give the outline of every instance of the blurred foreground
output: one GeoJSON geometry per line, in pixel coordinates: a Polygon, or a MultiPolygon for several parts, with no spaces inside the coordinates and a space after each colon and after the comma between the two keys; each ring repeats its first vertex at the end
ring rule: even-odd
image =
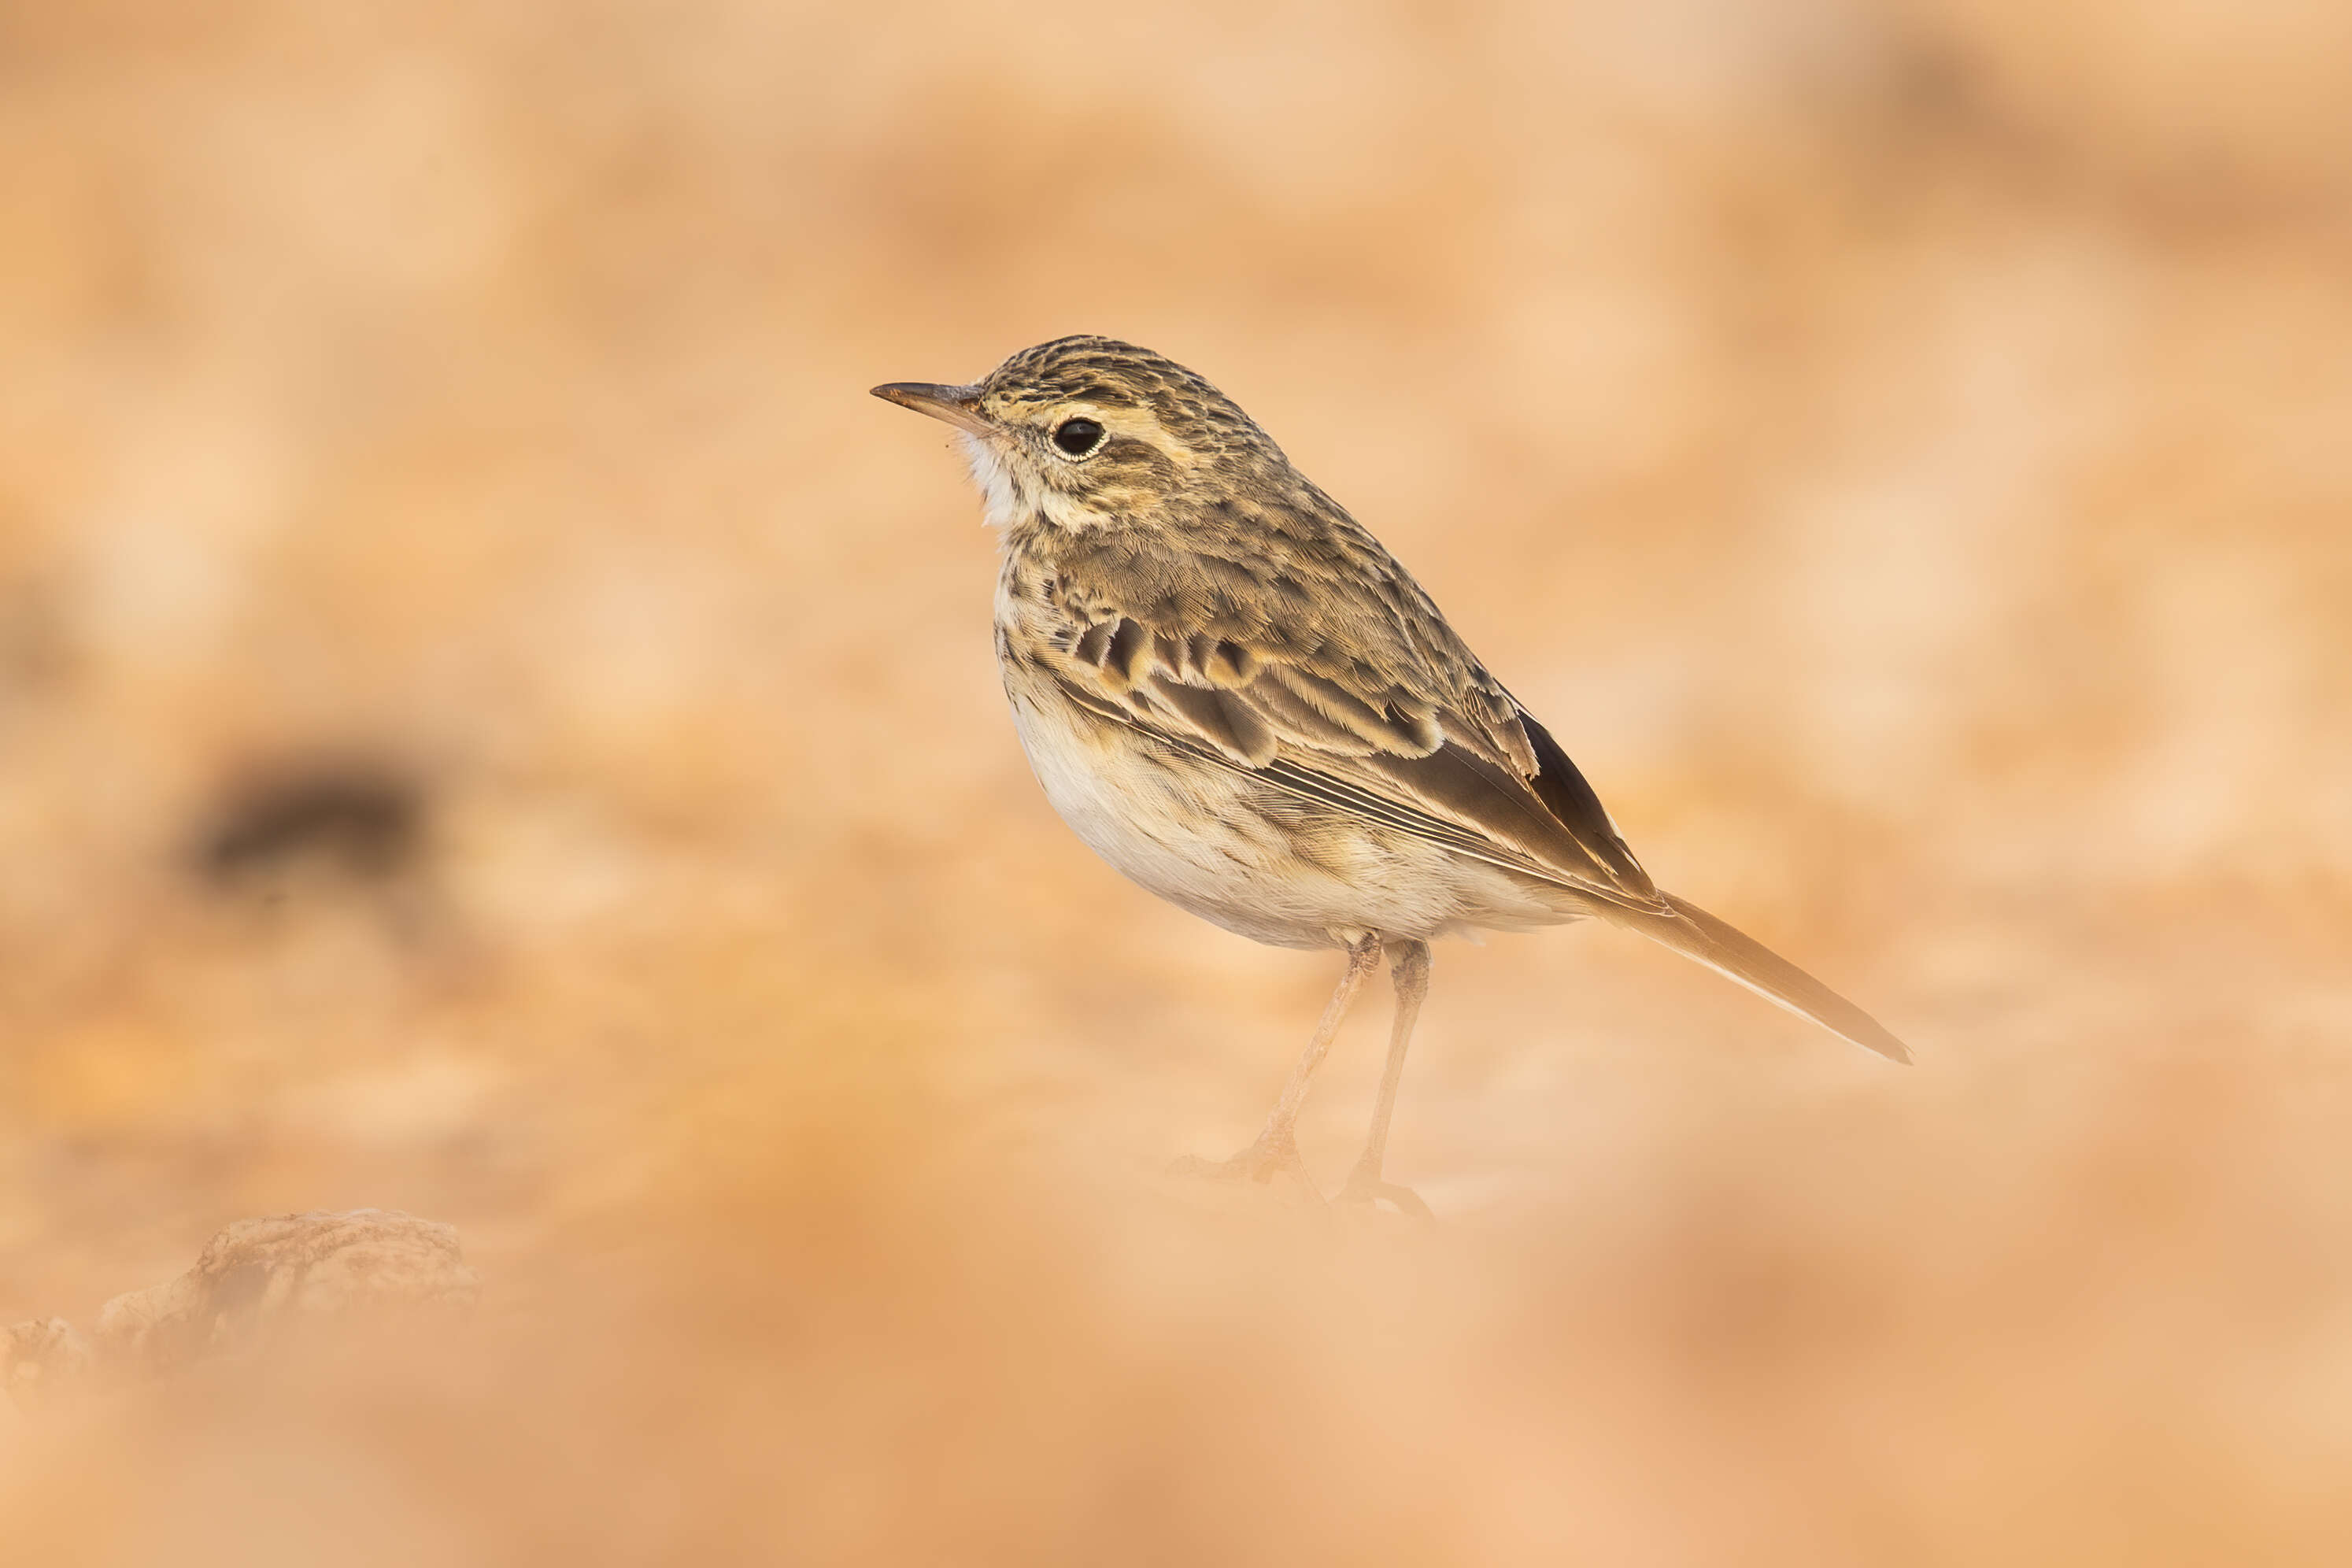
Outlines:
{"type": "MultiPolygon", "coordinates": [[[[338,6],[0,5],[0,1321],[66,1315],[174,1272],[240,1215],[383,1205],[456,1225],[483,1300],[454,1334],[0,1419],[0,1533],[10,1563],[2325,1563],[2352,1536],[2352,12],[2315,5],[1743,3],[1110,10],[1075,26],[980,2],[878,21],[719,1],[410,7],[363,27],[338,6]],[[1314,1018],[1337,962],[1251,948],[1126,889],[1051,818],[1014,746],[987,653],[991,546],[945,442],[863,395],[877,380],[971,377],[1009,350],[1070,330],[1127,335],[1202,368],[1390,542],[1589,773],[1650,868],[1869,1006],[1921,1053],[1895,1070],[1631,938],[1579,930],[1441,951],[1389,1163],[1447,1217],[1434,1230],[1171,1184],[1166,1161],[1246,1140],[1314,1018]]],[[[1327,1182],[1352,1159],[1378,1066],[1380,996],[1343,1036],[1302,1130],[1327,1182]]]]}

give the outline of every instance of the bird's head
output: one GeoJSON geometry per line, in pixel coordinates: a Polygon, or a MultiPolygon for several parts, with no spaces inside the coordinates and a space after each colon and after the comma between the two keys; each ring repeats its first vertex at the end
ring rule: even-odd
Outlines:
{"type": "Polygon", "coordinates": [[[976,383],[961,385],[899,382],[872,388],[875,395],[942,420],[962,432],[974,476],[987,499],[990,521],[1009,526],[1034,520],[1069,530],[1125,526],[1181,509],[1187,500],[1232,489],[1235,481],[1287,471],[1282,451],[1237,405],[1200,375],[1151,351],[1109,338],[1085,335],[1061,338],[1014,353],[976,383]]]}

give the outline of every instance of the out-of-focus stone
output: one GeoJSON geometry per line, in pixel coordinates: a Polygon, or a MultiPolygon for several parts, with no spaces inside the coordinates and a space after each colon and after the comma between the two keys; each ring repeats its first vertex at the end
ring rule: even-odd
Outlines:
{"type": "Polygon", "coordinates": [[[214,1237],[190,1271],[169,1283],[116,1297],[100,1309],[96,1335],[99,1357],[109,1368],[163,1373],[213,1355],[234,1352],[299,1330],[307,1320],[362,1314],[382,1318],[420,1309],[464,1309],[478,1296],[478,1279],[465,1262],[454,1227],[394,1211],[365,1209],[339,1213],[320,1211],[240,1220],[214,1237]]]}
{"type": "Polygon", "coordinates": [[[83,1336],[61,1317],[25,1321],[0,1329],[0,1385],[17,1407],[30,1410],[58,1397],[84,1380],[92,1363],[92,1350],[83,1336]]]}
{"type": "Polygon", "coordinates": [[[212,1357],[250,1352],[313,1330],[328,1321],[392,1323],[468,1309],[478,1296],[478,1278],[465,1261],[454,1227],[395,1211],[364,1209],[271,1215],[237,1221],[214,1237],[190,1270],[170,1282],[115,1297],[101,1307],[95,1333],[88,1340],[63,1319],[35,1320],[0,1329],[0,1385],[20,1409],[34,1409],[94,1375],[114,1383],[169,1374],[212,1357]]]}

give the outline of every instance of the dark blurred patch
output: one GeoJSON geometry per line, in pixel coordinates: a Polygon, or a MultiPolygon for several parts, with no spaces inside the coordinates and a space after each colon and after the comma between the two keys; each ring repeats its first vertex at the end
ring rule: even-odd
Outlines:
{"type": "Polygon", "coordinates": [[[363,883],[387,880],[414,867],[422,854],[426,803],[422,787],[404,772],[377,760],[331,759],[259,769],[226,789],[199,835],[193,862],[202,879],[223,889],[274,879],[299,868],[310,868],[363,883]]]}
{"type": "Polygon", "coordinates": [[[0,584],[0,688],[22,692],[56,687],[70,673],[71,647],[55,595],[37,584],[0,584]]]}
{"type": "Polygon", "coordinates": [[[1980,130],[1992,114],[1987,100],[1988,86],[1979,63],[1967,55],[1959,44],[1920,26],[1898,33],[1884,61],[1885,94],[1897,115],[1915,122],[1947,130],[1980,130]]]}
{"type": "Polygon", "coordinates": [[[1965,40],[1925,17],[1889,15],[1839,37],[1839,46],[1801,76],[1811,121],[1833,139],[1831,168],[1868,183],[1893,178],[1904,183],[1897,191],[1873,190],[1873,195],[1916,200],[1917,181],[1930,177],[1921,160],[1942,155],[1967,157],[2011,184],[2048,178],[2058,153],[2000,100],[1998,79],[1965,40]]]}

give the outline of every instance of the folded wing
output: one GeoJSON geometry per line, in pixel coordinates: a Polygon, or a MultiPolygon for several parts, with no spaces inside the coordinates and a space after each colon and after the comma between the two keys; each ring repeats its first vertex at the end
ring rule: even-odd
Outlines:
{"type": "Polygon", "coordinates": [[[1590,786],[1549,734],[1480,669],[1451,691],[1385,678],[1364,664],[1328,661],[1117,615],[1073,630],[1051,667],[1074,700],[1111,719],[1370,824],[1402,831],[1628,910],[1664,914],[1668,907],[1617,833],[1590,786]]]}

